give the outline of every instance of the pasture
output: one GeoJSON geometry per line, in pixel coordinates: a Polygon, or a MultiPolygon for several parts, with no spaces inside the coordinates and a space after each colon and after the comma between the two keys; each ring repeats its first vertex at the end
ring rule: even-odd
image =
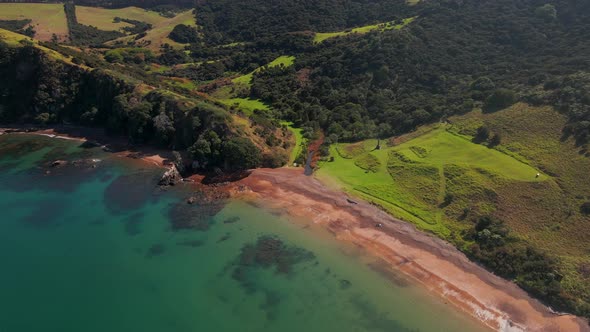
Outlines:
{"type": "Polygon", "coordinates": [[[327,39],[342,36],[353,34],[364,34],[374,31],[401,30],[401,29],[416,19],[416,17],[404,18],[401,22],[395,22],[395,21],[364,26],[350,29],[344,31],[332,32],[316,33],[313,40],[314,43],[320,43],[327,39]]]}
{"type": "Polygon", "coordinates": [[[117,17],[145,22],[154,25],[154,26],[169,19],[162,16],[157,12],[151,11],[136,7],[129,7],[118,9],[108,9],[96,7],[76,6],[76,16],[80,24],[93,26],[101,30],[118,30],[122,28],[131,26],[131,24],[124,22],[115,23],[114,20],[117,17]]]}
{"type": "Polygon", "coordinates": [[[50,41],[54,33],[62,40],[66,38],[69,33],[65,14],[63,4],[28,3],[0,3],[0,20],[15,20],[32,19],[31,24],[36,31],[35,38],[42,41],[50,41]]]}
{"type": "Polygon", "coordinates": [[[434,126],[398,145],[388,147],[385,141],[380,141],[381,149],[376,150],[377,140],[369,140],[352,144],[339,144],[330,148],[335,161],[322,163],[317,175],[335,178],[348,191],[381,205],[393,215],[414,223],[420,228],[431,231],[447,238],[458,226],[450,217],[460,213],[471,204],[475,204],[472,208],[482,213],[490,207],[485,204],[488,193],[485,189],[495,184],[513,181],[524,182],[541,182],[549,178],[543,175],[536,179],[538,170],[518,159],[494,149],[471,142],[469,137],[450,132],[448,125],[440,124],[434,126]],[[446,198],[454,196],[454,203],[443,206],[446,198]]]}
{"type": "Polygon", "coordinates": [[[238,77],[233,79],[232,82],[236,84],[244,84],[249,85],[252,78],[255,73],[261,70],[265,67],[269,68],[282,65],[286,67],[292,66],[296,58],[293,56],[281,56],[264,66],[256,69],[250,73],[238,77]]]}

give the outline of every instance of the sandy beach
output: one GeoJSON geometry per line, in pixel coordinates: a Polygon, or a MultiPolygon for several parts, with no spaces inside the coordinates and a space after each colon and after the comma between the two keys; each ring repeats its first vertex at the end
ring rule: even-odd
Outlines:
{"type": "MultiPolygon", "coordinates": [[[[312,176],[304,176],[302,168],[280,168],[276,169],[258,169],[251,171],[250,175],[238,181],[216,186],[216,190],[229,191],[233,197],[254,200],[257,204],[272,210],[277,210],[297,218],[304,218],[328,229],[337,239],[350,242],[365,249],[370,254],[382,259],[393,269],[402,272],[448,303],[469,314],[494,331],[535,331],[590,332],[588,322],[576,316],[556,313],[529,295],[513,283],[494,275],[471,261],[451,244],[418,230],[411,224],[390,216],[375,206],[361,200],[350,197],[333,186],[328,186],[312,176]]],[[[169,162],[166,152],[148,148],[140,150],[123,147],[112,152],[118,157],[131,158],[164,168],[169,162]]],[[[27,133],[58,138],[81,140],[92,139],[102,143],[107,141],[79,134],[65,134],[61,131],[48,129],[27,133]]],[[[204,177],[195,175],[191,177],[199,187],[208,187],[199,183],[204,177]]],[[[0,135],[6,133],[5,129],[0,128],[0,135]]]]}
{"type": "Polygon", "coordinates": [[[391,217],[373,205],[350,197],[337,190],[330,189],[314,177],[304,176],[302,169],[292,168],[258,169],[251,172],[250,176],[234,184],[243,189],[235,191],[235,195],[255,200],[269,209],[277,209],[295,217],[308,219],[327,228],[340,240],[349,241],[364,248],[370,253],[385,260],[394,269],[401,271],[453,305],[471,315],[493,330],[500,331],[590,331],[587,321],[572,315],[558,314],[531,297],[513,283],[496,276],[474,263],[449,243],[417,230],[413,225],[391,217]]]}

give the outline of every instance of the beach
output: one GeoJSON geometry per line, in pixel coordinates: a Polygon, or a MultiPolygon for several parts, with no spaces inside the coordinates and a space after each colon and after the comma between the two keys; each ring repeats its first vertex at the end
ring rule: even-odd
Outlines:
{"type": "Polygon", "coordinates": [[[365,249],[370,253],[383,259],[394,269],[401,271],[452,305],[474,317],[495,331],[590,331],[587,321],[572,315],[556,313],[533,298],[513,283],[492,274],[470,260],[452,245],[431,235],[419,231],[413,225],[391,217],[377,207],[361,200],[349,197],[340,191],[329,188],[313,176],[303,176],[303,170],[297,168],[257,169],[235,185],[246,186],[250,189],[235,194],[258,202],[269,209],[282,211],[294,217],[308,219],[329,229],[337,239],[351,242],[365,249]]]}
{"type": "MultiPolygon", "coordinates": [[[[374,205],[347,195],[334,185],[323,182],[313,176],[305,176],[303,168],[253,169],[248,176],[238,181],[221,183],[211,186],[201,184],[202,176],[195,175],[190,178],[196,182],[186,184],[196,186],[201,190],[228,191],[232,197],[248,201],[271,211],[278,211],[291,217],[307,220],[326,228],[339,240],[351,243],[386,262],[389,268],[403,273],[452,306],[470,315],[492,330],[501,331],[572,331],[589,332],[590,328],[585,320],[572,315],[557,313],[531,297],[514,283],[496,276],[470,260],[452,245],[434,236],[418,230],[411,224],[392,217],[374,205]]],[[[128,158],[162,167],[169,165],[169,156],[164,152],[152,149],[144,150],[121,148],[113,152],[117,157],[128,158]]],[[[50,129],[28,133],[56,138],[74,139],[84,141],[87,136],[63,134],[50,129]]]]}

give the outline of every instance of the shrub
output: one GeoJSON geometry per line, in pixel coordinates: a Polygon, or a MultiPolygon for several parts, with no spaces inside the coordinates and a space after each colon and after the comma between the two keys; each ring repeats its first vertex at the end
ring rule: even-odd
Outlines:
{"type": "Polygon", "coordinates": [[[507,89],[496,89],[486,100],[484,106],[484,111],[489,112],[493,112],[510,106],[517,102],[517,97],[514,91],[507,89]]]}

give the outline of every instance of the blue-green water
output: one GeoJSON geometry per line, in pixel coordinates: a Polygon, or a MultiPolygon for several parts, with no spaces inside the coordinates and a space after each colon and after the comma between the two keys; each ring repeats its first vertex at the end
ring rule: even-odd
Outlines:
{"type": "Polygon", "coordinates": [[[191,194],[189,186],[164,191],[153,186],[161,170],[134,164],[94,149],[83,149],[74,142],[22,135],[0,135],[0,332],[71,331],[326,331],[482,331],[480,325],[399,275],[383,272],[383,266],[357,249],[338,242],[318,228],[301,221],[292,221],[239,201],[216,204],[187,205],[184,200],[191,194]],[[50,161],[59,159],[68,160],[69,164],[51,168],[50,161]],[[72,160],[101,159],[96,162],[83,162],[73,165],[72,160]],[[194,228],[178,229],[180,225],[190,225],[194,228]]]}

